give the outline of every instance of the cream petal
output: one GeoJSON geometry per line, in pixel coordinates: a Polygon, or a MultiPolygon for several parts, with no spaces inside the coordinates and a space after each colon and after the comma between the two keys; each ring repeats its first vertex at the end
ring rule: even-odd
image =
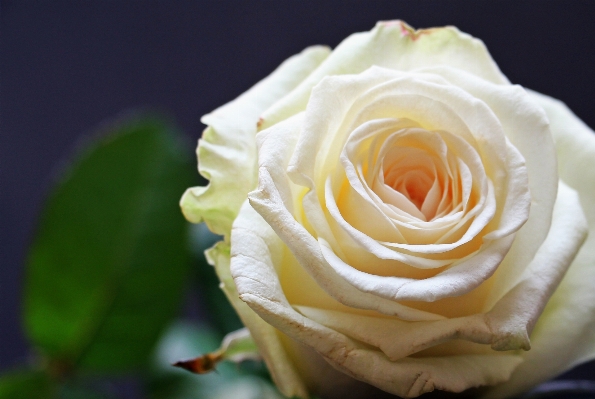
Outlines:
{"type": "Polygon", "coordinates": [[[459,88],[442,79],[439,75],[425,74],[412,74],[373,67],[358,76],[337,76],[325,78],[314,88],[306,110],[307,120],[291,164],[295,169],[308,176],[315,177],[324,174],[334,166],[350,132],[365,122],[373,119],[390,118],[410,119],[416,121],[423,129],[448,131],[461,137],[468,143],[480,150],[484,164],[488,168],[496,171],[502,166],[506,149],[504,133],[498,120],[486,105],[459,88]],[[304,157],[309,155],[318,163],[306,163],[304,157]]]}
{"type": "MultiPolygon", "coordinates": [[[[345,123],[345,118],[353,104],[357,101],[361,93],[385,82],[387,78],[394,78],[392,71],[385,70],[378,68],[373,68],[359,75],[334,76],[325,78],[313,89],[311,97],[305,109],[306,115],[301,133],[296,148],[289,165],[288,173],[295,183],[308,187],[315,175],[315,170],[320,168],[319,164],[329,163],[332,167],[336,164],[348,134],[345,129],[340,129],[345,123]],[[337,138],[337,131],[344,133],[337,138]],[[329,156],[332,151],[336,156],[329,156]]],[[[332,170],[331,166],[326,170],[332,170]]]]}
{"type": "MultiPolygon", "coordinates": [[[[363,250],[381,259],[386,259],[395,260],[419,268],[437,268],[449,264],[452,260],[436,260],[408,254],[391,249],[381,243],[358,230],[344,219],[333,197],[331,187],[330,180],[327,180],[326,191],[326,207],[328,212],[339,227],[363,250]]],[[[347,207],[353,209],[362,209],[355,207],[353,203],[348,203],[347,207]]],[[[368,217],[368,221],[373,220],[373,214],[368,217]]],[[[333,249],[337,249],[337,245],[333,245],[333,249]]],[[[366,218],[365,213],[361,217],[366,218]]],[[[325,236],[319,236],[325,240],[325,236]]],[[[362,198],[353,196],[353,198],[362,198]]]]}
{"type": "Polygon", "coordinates": [[[445,253],[459,247],[475,238],[493,218],[496,210],[496,202],[494,198],[494,191],[492,183],[480,174],[472,173],[467,165],[459,158],[458,163],[459,175],[462,187],[461,210],[450,217],[443,218],[442,222],[449,221],[450,223],[441,229],[439,237],[429,243],[419,239],[410,244],[401,244],[397,242],[382,242],[386,247],[399,248],[414,252],[418,252],[428,254],[445,253]],[[482,185],[480,201],[471,208],[467,205],[474,181],[476,185],[482,185]]]}
{"type": "MultiPolygon", "coordinates": [[[[405,89],[408,84],[415,85],[417,95],[425,94],[448,105],[457,117],[461,117],[475,137],[482,163],[491,177],[498,198],[505,202],[501,214],[504,218],[497,234],[504,235],[519,229],[527,218],[529,202],[526,177],[527,172],[536,176],[530,184],[531,192],[535,192],[533,208],[537,213],[544,213],[552,205],[555,198],[555,162],[544,163],[544,169],[540,171],[535,145],[530,138],[534,136],[538,148],[542,143],[546,152],[551,152],[553,148],[543,113],[529,101],[524,91],[506,86],[500,86],[481,81],[482,89],[491,89],[494,94],[485,95],[490,102],[478,101],[483,97],[473,97],[466,93],[462,93],[447,85],[437,85],[430,81],[423,83],[404,80],[398,80],[398,86],[392,87],[392,92],[405,89]],[[505,139],[504,132],[511,135],[512,144],[521,146],[524,155],[527,150],[531,157],[530,165],[526,166],[518,151],[505,139]],[[495,115],[492,111],[495,102],[499,113],[495,115]],[[519,121],[518,126],[512,124],[526,115],[526,119],[519,121]],[[506,171],[513,171],[512,175],[507,176],[506,171]],[[510,104],[505,101],[509,98],[513,99],[510,104]],[[511,116],[502,115],[507,110],[511,116]],[[553,172],[548,177],[544,171],[553,172]]],[[[433,124],[446,125],[452,121],[441,121],[433,124]]],[[[549,215],[542,224],[549,223],[549,215]]],[[[432,110],[431,114],[434,118],[437,114],[432,110]]],[[[387,88],[393,83],[386,83],[387,88]]],[[[452,128],[448,130],[461,132],[452,128]]],[[[370,75],[376,71],[370,70],[370,75]]],[[[365,101],[371,103],[370,98],[365,101]]]]}
{"type": "Polygon", "coordinates": [[[532,350],[523,354],[525,361],[511,377],[507,383],[490,389],[485,397],[495,399],[519,393],[578,364],[595,358],[595,267],[595,178],[595,134],[561,102],[545,95],[530,91],[530,97],[544,108],[550,121],[558,158],[560,178],[577,192],[589,226],[589,235],[534,327],[531,337],[532,350]]]}
{"type": "MultiPolygon", "coordinates": [[[[479,314],[467,317],[448,319],[437,321],[422,321],[410,322],[392,318],[385,318],[353,314],[344,312],[301,306],[297,306],[296,309],[305,316],[323,325],[364,343],[380,349],[391,361],[395,361],[437,345],[456,339],[462,339],[481,344],[488,344],[498,339],[491,332],[483,314],[479,314]]],[[[477,354],[488,354],[497,355],[489,346],[480,346],[477,354]]]]}
{"type": "Polygon", "coordinates": [[[512,244],[515,236],[510,236],[483,245],[480,251],[470,254],[460,260],[455,262],[447,269],[432,277],[408,283],[401,288],[395,296],[401,300],[409,300],[431,302],[448,297],[456,297],[467,293],[478,287],[494,273],[512,244]]]}
{"type": "Polygon", "coordinates": [[[206,252],[207,259],[214,267],[221,283],[220,285],[226,296],[240,317],[243,323],[248,329],[259,350],[276,385],[283,394],[289,397],[297,396],[304,398],[309,396],[304,384],[287,355],[280,341],[277,330],[260,317],[245,303],[241,300],[230,272],[230,251],[229,244],[220,242],[206,252]]]}
{"type": "MultiPolygon", "coordinates": [[[[587,126],[560,101],[536,92],[529,91],[530,98],[540,104],[546,112],[550,122],[550,127],[555,145],[558,164],[559,176],[564,182],[578,192],[583,209],[587,217],[591,231],[595,230],[595,180],[595,135],[592,129],[587,126]]],[[[593,255],[591,259],[595,259],[595,246],[585,246],[586,249],[590,249],[589,253],[593,255]]]]}
{"type": "MultiPolygon", "coordinates": [[[[407,189],[399,191],[393,187],[401,181],[400,175],[404,171],[415,169],[426,170],[429,180],[433,176],[434,189],[430,195],[434,194],[439,195],[440,189],[437,176],[438,171],[436,163],[441,161],[446,164],[447,151],[445,143],[436,134],[411,128],[398,130],[387,137],[383,135],[376,135],[370,144],[358,137],[357,131],[368,124],[368,122],[354,131],[350,136],[341,155],[341,161],[346,171],[348,180],[353,181],[353,169],[357,170],[357,176],[361,182],[353,188],[362,193],[361,185],[379,209],[395,222],[400,221],[411,227],[423,221],[424,231],[432,230],[426,222],[428,219],[408,197],[407,189]],[[423,149],[407,146],[412,144],[407,143],[412,136],[416,136],[416,145],[428,147],[423,149]],[[366,151],[376,155],[373,160],[365,156],[366,151]],[[383,142],[379,151],[375,148],[381,137],[383,142]],[[393,179],[389,186],[385,180],[385,172],[387,179],[393,179]],[[367,170],[367,176],[363,171],[364,165],[367,170]],[[414,134],[417,130],[421,134],[414,134]]],[[[428,208],[431,201],[427,201],[426,208],[428,208]]]]}
{"type": "MultiPolygon", "coordinates": [[[[372,187],[371,188],[384,203],[381,204],[390,205],[390,210],[395,210],[392,212],[398,216],[403,216],[402,212],[421,220],[427,220],[426,216],[418,208],[414,203],[401,192],[383,183],[381,184],[377,184],[372,187]]],[[[361,231],[363,229],[359,228],[357,229],[361,231]]],[[[349,211],[348,207],[345,211],[349,211]]]]}
{"type": "MultiPolygon", "coordinates": [[[[333,182],[330,177],[327,179],[324,197],[327,212],[334,218],[327,223],[335,223],[345,227],[349,234],[353,230],[353,239],[357,240],[358,235],[372,236],[376,239],[384,239],[393,240],[399,242],[408,242],[402,234],[400,230],[395,225],[388,212],[384,212],[385,204],[380,202],[376,195],[369,197],[359,193],[362,192],[366,193],[366,188],[362,187],[361,183],[357,177],[353,177],[348,175],[351,185],[345,182],[340,193],[339,202],[335,199],[335,194],[332,188],[333,182]]],[[[327,237],[327,236],[318,232],[318,236],[327,237]]]]}
{"type": "MultiPolygon", "coordinates": [[[[370,187],[369,182],[362,176],[361,165],[355,165],[355,156],[368,157],[368,166],[376,166],[375,170],[381,173],[376,160],[381,157],[382,148],[378,149],[374,143],[384,142],[393,135],[412,126],[416,126],[415,122],[405,119],[376,119],[362,124],[351,133],[343,151],[341,152],[340,161],[343,166],[344,170],[338,169],[332,178],[335,185],[341,184],[346,177],[350,184],[349,190],[355,190],[360,196],[352,196],[347,193],[345,194],[347,203],[341,207],[347,210],[358,210],[349,217],[351,223],[355,223],[357,230],[366,232],[366,226],[373,226],[376,230],[383,229],[382,237],[391,237],[398,242],[407,242],[390,219],[391,212],[396,218],[396,212],[403,217],[412,217],[403,214],[403,210],[388,212],[384,203],[370,187]],[[370,217],[377,218],[374,222],[370,223],[370,217]],[[371,145],[367,146],[367,141],[372,141],[371,145]],[[351,205],[350,201],[359,202],[351,205]],[[361,215],[363,218],[357,222],[361,215]]],[[[330,196],[327,191],[326,201],[334,201],[334,195],[330,196]]],[[[411,212],[419,212],[415,207],[411,212]]],[[[393,190],[389,189],[391,193],[397,193],[393,190]]],[[[376,174],[373,170],[370,174],[376,174]]]]}
{"type": "Polygon", "coordinates": [[[276,125],[274,129],[267,129],[257,134],[257,144],[260,155],[259,160],[259,167],[265,168],[270,172],[271,176],[274,181],[282,182],[285,184],[278,184],[277,188],[284,204],[288,210],[300,221],[301,215],[295,214],[294,209],[298,209],[301,205],[296,199],[300,197],[297,192],[298,187],[289,182],[286,173],[287,165],[296,144],[303,121],[303,113],[300,113],[276,125]]]}
{"type": "Polygon", "coordinates": [[[423,30],[415,30],[400,20],[389,22],[379,22],[372,31],[353,34],[336,47],[327,60],[294,90],[265,112],[264,117],[266,128],[306,108],[312,88],[326,76],[360,73],[374,65],[401,71],[408,71],[428,65],[446,65],[467,71],[491,82],[507,85],[508,81],[500,71],[481,41],[453,27],[438,28],[423,30]]]}
{"type": "Polygon", "coordinates": [[[436,389],[454,392],[460,392],[468,388],[496,384],[506,381],[514,370],[522,361],[522,357],[515,354],[447,356],[447,357],[402,358],[397,361],[391,361],[380,351],[363,347],[344,335],[303,316],[285,304],[247,293],[241,297],[267,321],[294,339],[311,347],[333,366],[351,377],[366,382],[386,391],[405,398],[412,398],[436,389]]]}
{"type": "Polygon", "coordinates": [[[516,349],[521,341],[525,341],[525,349],[529,349],[528,340],[532,330],[548,301],[558,286],[582,246],[588,232],[588,227],[577,193],[560,181],[557,200],[554,209],[551,227],[546,239],[533,259],[520,276],[520,281],[508,292],[496,304],[489,312],[491,328],[495,331],[499,331],[508,338],[495,345],[495,349],[501,350],[516,349]]]}
{"type": "MultiPolygon", "coordinates": [[[[515,394],[573,365],[595,357],[595,139],[595,134],[558,101],[509,85],[481,42],[451,27],[415,31],[401,21],[380,22],[373,31],[350,36],[328,57],[328,48],[311,48],[283,63],[276,72],[233,101],[202,118],[208,126],[199,145],[200,172],[211,181],[207,187],[189,188],[180,201],[188,221],[206,221],[211,229],[227,238],[207,253],[222,282],[222,288],[257,341],[274,378],[285,395],[307,396],[306,388],[289,356],[284,334],[313,348],[328,362],[347,375],[406,398],[436,389],[458,392],[471,387],[504,383],[487,391],[487,397],[498,398],[515,394]],[[357,155],[342,172],[339,167],[350,132],[369,120],[388,124],[403,123],[403,128],[444,129],[452,134],[449,149],[462,140],[481,161],[477,167],[458,156],[445,156],[440,168],[424,169],[406,156],[382,155],[393,170],[367,168],[379,159],[378,152],[357,155]],[[482,314],[449,319],[440,315],[441,298],[481,292],[491,286],[482,314]],[[288,269],[298,270],[330,307],[315,308],[308,302],[294,302],[286,283],[288,269]],[[453,340],[458,351],[457,341],[487,349],[460,355],[433,357],[453,340]],[[393,267],[407,276],[425,276],[437,267],[448,266],[428,278],[383,277],[383,267],[393,267]],[[434,301],[433,314],[405,306],[396,300],[434,301]],[[558,190],[554,146],[543,107],[548,115],[560,163],[561,184],[558,190]],[[356,263],[378,261],[378,276],[362,272],[356,263]],[[491,348],[502,351],[530,348],[529,352],[490,353],[491,348]],[[425,201],[412,189],[414,180],[425,195],[425,201]],[[255,188],[258,165],[258,187],[242,205],[248,191],[255,188]],[[445,187],[463,187],[448,195],[445,187]],[[592,233],[581,249],[587,230],[592,233]],[[353,256],[360,249],[366,256],[353,256]],[[352,266],[346,259],[358,258],[352,266]]],[[[375,131],[377,143],[395,131],[375,131]]]]}
{"type": "Polygon", "coordinates": [[[426,194],[426,196],[423,201],[420,209],[426,218],[426,220],[431,220],[436,213],[441,195],[441,190],[438,178],[436,176],[433,181],[430,189],[426,194]]]}
{"type": "Polygon", "coordinates": [[[392,300],[433,302],[443,298],[462,295],[476,288],[492,275],[511,246],[514,236],[510,236],[490,243],[476,253],[471,254],[434,276],[419,280],[410,278],[378,276],[359,271],[339,258],[327,242],[319,238],[321,251],[328,265],[347,282],[361,291],[392,300]]]}
{"type": "Polygon", "coordinates": [[[354,349],[346,348],[345,352],[326,359],[333,365],[354,378],[365,381],[387,391],[405,398],[413,398],[428,392],[440,390],[458,393],[470,388],[497,384],[507,381],[512,373],[523,360],[520,356],[513,354],[485,355],[469,355],[415,358],[411,357],[404,358],[396,362],[390,362],[383,353],[362,349],[354,349]]]}
{"type": "Polygon", "coordinates": [[[190,222],[197,223],[204,220],[213,232],[228,237],[231,230],[231,225],[249,191],[257,185],[257,156],[254,136],[256,132],[260,114],[272,104],[292,90],[312,72],[331,52],[327,47],[318,46],[309,48],[285,61],[269,76],[231,102],[204,116],[201,121],[208,125],[199,143],[197,154],[200,160],[199,173],[210,181],[206,187],[190,187],[184,194],[180,202],[184,215],[190,222]]]}

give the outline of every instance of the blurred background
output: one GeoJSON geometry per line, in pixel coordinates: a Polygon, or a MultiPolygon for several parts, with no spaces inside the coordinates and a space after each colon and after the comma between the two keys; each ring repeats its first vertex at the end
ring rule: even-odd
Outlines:
{"type": "MultiPolygon", "coordinates": [[[[132,109],[153,109],[173,120],[184,139],[184,149],[191,158],[202,129],[200,116],[236,97],[269,73],[286,58],[312,44],[326,44],[334,47],[350,33],[371,29],[378,20],[403,19],[415,28],[452,25],[483,40],[503,72],[511,81],[562,100],[591,127],[595,127],[595,2],[591,1],[417,1],[230,1],[19,1],[1,0],[0,6],[0,373],[28,362],[30,348],[23,333],[21,317],[25,256],[34,235],[42,205],[61,165],[69,158],[80,141],[104,122],[132,109]]],[[[183,318],[195,320],[205,316],[201,297],[190,290],[177,313],[183,318]]],[[[565,377],[595,380],[595,362],[572,371],[565,377]]]]}

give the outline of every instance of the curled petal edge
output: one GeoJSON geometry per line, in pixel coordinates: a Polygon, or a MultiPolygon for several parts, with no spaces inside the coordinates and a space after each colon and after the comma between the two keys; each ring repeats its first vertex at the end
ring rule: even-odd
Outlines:
{"type": "Polygon", "coordinates": [[[192,187],[185,192],[180,201],[183,214],[190,222],[197,223],[204,221],[213,232],[229,238],[232,224],[248,192],[256,187],[257,177],[257,151],[254,137],[258,129],[259,117],[270,106],[291,91],[313,71],[330,54],[330,49],[323,46],[313,46],[286,60],[270,75],[231,102],[202,117],[201,121],[208,126],[205,130],[197,148],[197,155],[199,159],[199,173],[210,181],[206,187],[192,187]]]}

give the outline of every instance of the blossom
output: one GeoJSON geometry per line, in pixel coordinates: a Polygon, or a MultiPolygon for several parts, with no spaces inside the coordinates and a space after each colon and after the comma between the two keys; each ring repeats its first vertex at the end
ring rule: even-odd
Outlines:
{"type": "Polygon", "coordinates": [[[198,147],[199,171],[211,181],[207,187],[190,188],[180,202],[187,219],[196,223],[204,220],[211,229],[226,238],[208,253],[228,296],[254,338],[280,390],[288,396],[306,397],[310,391],[346,397],[328,376],[329,364],[346,376],[340,385],[354,395],[360,380],[399,396],[412,397],[437,389],[458,392],[474,387],[493,386],[485,394],[500,397],[517,393],[595,355],[595,295],[590,287],[595,281],[595,244],[584,240],[595,227],[595,135],[560,102],[510,83],[497,67],[481,41],[450,27],[415,31],[401,21],[380,22],[372,31],[351,35],[332,52],[324,47],[312,47],[284,62],[274,73],[233,101],[202,118],[207,127],[198,147]]]}

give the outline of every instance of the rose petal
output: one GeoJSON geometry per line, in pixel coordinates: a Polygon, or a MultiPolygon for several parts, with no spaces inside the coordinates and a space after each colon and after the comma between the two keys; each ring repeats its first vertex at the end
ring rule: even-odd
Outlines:
{"type": "Polygon", "coordinates": [[[283,394],[289,397],[307,397],[307,391],[301,378],[297,373],[291,361],[288,357],[279,339],[279,332],[259,316],[244,302],[240,298],[230,272],[230,253],[229,244],[220,242],[206,252],[208,262],[214,266],[221,283],[221,287],[230,302],[240,317],[243,323],[249,330],[267,366],[276,385],[283,394]]]}
{"type": "MultiPolygon", "coordinates": [[[[523,280],[489,312],[485,318],[479,315],[456,319],[419,323],[416,331],[420,334],[411,334],[411,340],[418,343],[414,345],[405,338],[402,331],[395,330],[395,334],[385,334],[387,329],[377,329],[386,340],[396,335],[400,337],[400,345],[392,349],[392,359],[411,354],[405,350],[423,350],[430,346],[441,343],[448,338],[458,338],[480,343],[490,343],[494,349],[505,350],[524,348],[529,349],[528,336],[535,321],[572,260],[575,253],[582,243],[586,230],[583,214],[575,194],[571,189],[561,186],[551,231],[537,256],[526,270],[523,280]],[[427,334],[423,334],[423,325],[428,326],[427,334]],[[539,269],[541,278],[535,276],[539,269]]],[[[359,278],[351,280],[348,276],[343,276],[356,285],[366,284],[369,279],[377,279],[390,290],[390,279],[367,275],[360,273],[359,278]]],[[[366,341],[364,332],[358,335],[357,330],[348,329],[355,334],[354,338],[373,344],[378,342],[366,341]]],[[[371,328],[375,325],[373,321],[361,323],[361,328],[371,328]]],[[[369,290],[382,295],[383,287],[375,286],[369,290]]],[[[397,321],[395,325],[410,325],[405,322],[397,321]]],[[[248,290],[246,292],[254,294],[262,291],[248,290]]],[[[262,281],[270,281],[271,275],[262,281]]],[[[461,273],[465,278],[468,273],[461,273]]],[[[304,292],[310,292],[302,287],[304,292]]],[[[264,296],[270,298],[270,293],[264,296]]]]}
{"type": "MultiPolygon", "coordinates": [[[[548,116],[557,155],[558,169],[560,178],[579,193],[581,204],[589,222],[590,231],[594,231],[595,221],[595,175],[595,135],[592,129],[587,126],[569,110],[565,104],[558,100],[533,91],[529,91],[530,97],[544,108],[548,116]]],[[[591,259],[595,259],[595,246],[585,245],[582,251],[586,251],[593,255],[591,259]]],[[[592,234],[589,239],[595,239],[592,234]]]]}
{"type": "Polygon", "coordinates": [[[531,97],[545,109],[551,122],[551,128],[556,146],[560,176],[562,180],[577,191],[589,225],[589,235],[566,274],[535,325],[531,338],[531,351],[524,353],[525,362],[515,372],[508,383],[498,387],[491,388],[486,398],[499,398],[513,395],[531,387],[578,364],[595,358],[595,268],[595,165],[595,134],[561,102],[550,97],[530,91],[531,97]]]}
{"type": "MultiPolygon", "coordinates": [[[[295,308],[305,316],[325,326],[358,340],[380,349],[392,362],[454,339],[463,339],[481,344],[489,344],[494,340],[494,336],[487,325],[483,314],[462,318],[447,319],[438,321],[420,321],[410,322],[392,318],[359,315],[351,313],[300,306],[295,308]]],[[[488,345],[481,345],[477,354],[489,354],[496,355],[488,345]]]]}
{"type": "Polygon", "coordinates": [[[355,287],[364,292],[374,294],[380,297],[398,301],[416,301],[433,302],[447,297],[458,296],[465,294],[476,288],[492,275],[509,249],[514,237],[510,236],[487,245],[480,251],[472,254],[456,263],[449,268],[433,276],[423,279],[396,277],[379,276],[359,271],[339,258],[323,239],[319,239],[322,253],[329,265],[339,275],[355,287]]]}
{"type": "MultiPolygon", "coordinates": [[[[450,231],[444,232],[428,243],[419,238],[433,231],[431,222],[426,222],[419,226],[411,226],[409,221],[402,223],[394,219],[393,223],[400,226],[399,233],[406,237],[399,241],[399,235],[394,235],[392,241],[386,237],[380,240],[384,246],[405,249],[412,252],[435,253],[443,253],[458,247],[474,238],[486,225],[493,217],[496,205],[493,196],[493,188],[486,178],[483,166],[477,153],[464,140],[445,132],[436,132],[448,145],[450,149],[460,158],[459,165],[463,189],[463,202],[470,195],[472,181],[481,188],[482,198],[478,204],[472,209],[465,209],[465,215],[452,220],[450,231]],[[447,244],[439,243],[452,235],[453,231],[460,230],[462,225],[468,225],[455,241],[447,244]],[[414,236],[418,241],[411,242],[414,236]],[[469,227],[469,220],[473,221],[469,227]]],[[[365,219],[369,216],[376,213],[386,215],[385,206],[375,204],[368,199],[373,199],[378,195],[369,187],[365,186],[357,176],[353,163],[347,153],[352,143],[348,141],[341,159],[345,172],[353,190],[343,190],[341,199],[346,203],[341,207],[344,211],[340,211],[327,185],[325,198],[327,207],[337,223],[355,240],[362,243],[370,241],[370,228],[376,229],[377,224],[365,219]],[[354,216],[361,215],[362,222],[353,226],[345,220],[343,214],[352,221],[354,216]],[[351,202],[357,200],[357,205],[351,202]]],[[[365,247],[372,253],[381,253],[381,249],[373,249],[369,242],[365,247]]],[[[523,172],[522,165],[513,165],[519,174],[523,172]]],[[[421,136],[418,140],[422,142],[424,134],[412,132],[414,137],[421,136]]],[[[406,138],[411,132],[407,131],[402,135],[406,138]]],[[[521,196],[517,196],[518,201],[522,203],[521,196]]]]}
{"type": "MultiPolygon", "coordinates": [[[[266,341],[260,342],[266,360],[284,392],[307,395],[302,380],[304,368],[290,364],[292,340],[306,344],[345,374],[403,396],[416,396],[435,388],[458,392],[469,387],[505,382],[513,372],[510,382],[487,392],[495,398],[511,395],[578,362],[595,357],[595,266],[595,234],[581,248],[587,228],[595,233],[595,139],[591,131],[557,101],[509,84],[480,42],[452,27],[415,31],[400,21],[381,23],[372,31],[350,36],[323,62],[327,49],[309,58],[302,53],[238,99],[202,118],[209,126],[199,147],[202,174],[212,180],[208,187],[189,189],[180,202],[188,219],[205,220],[213,230],[228,237],[234,217],[232,259],[226,242],[209,251],[225,291],[247,325],[266,341]],[[390,119],[408,123],[405,129],[452,135],[467,144],[480,161],[478,167],[429,144],[429,138],[417,149],[388,149],[397,131],[380,131],[363,146],[380,150],[368,151],[355,145],[349,158],[341,155],[350,133],[359,127],[390,119]],[[239,205],[256,182],[256,150],[253,142],[258,114],[260,128],[271,127],[257,136],[260,155],[258,190],[249,194],[250,204],[239,205]],[[557,182],[554,148],[544,111],[535,102],[541,103],[550,116],[560,162],[560,177],[577,191],[557,182]],[[491,353],[491,348],[501,351],[529,348],[529,334],[534,348],[530,353],[491,353]],[[238,300],[238,296],[274,328],[269,326],[238,300]],[[349,164],[343,171],[339,162],[348,158],[349,164]]],[[[312,379],[325,378],[310,372],[312,379]]]]}
{"type": "Polygon", "coordinates": [[[264,123],[263,128],[268,127],[306,108],[312,88],[322,80],[325,76],[360,73],[374,65],[401,71],[408,71],[428,65],[446,65],[467,71],[491,82],[507,85],[508,81],[500,71],[488,52],[483,42],[453,27],[438,28],[423,30],[415,30],[400,20],[389,22],[379,22],[373,30],[351,35],[335,48],[327,60],[294,90],[263,113],[264,123]]]}
{"type": "Polygon", "coordinates": [[[206,187],[195,187],[187,189],[180,202],[183,213],[188,220],[194,223],[198,223],[204,220],[212,231],[218,234],[228,236],[231,230],[231,226],[247,193],[256,186],[257,176],[257,157],[254,137],[256,133],[258,118],[263,111],[293,89],[311,73],[327,56],[331,52],[327,47],[317,46],[307,49],[283,62],[273,73],[231,102],[204,116],[201,121],[208,125],[199,143],[197,154],[200,160],[199,173],[210,181],[206,187]]]}

